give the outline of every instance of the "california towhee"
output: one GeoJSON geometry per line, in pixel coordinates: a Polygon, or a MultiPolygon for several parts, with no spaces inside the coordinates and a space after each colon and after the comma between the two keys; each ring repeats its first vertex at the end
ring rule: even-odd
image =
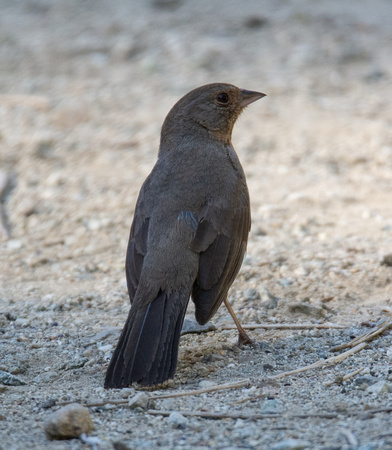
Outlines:
{"type": "Polygon", "coordinates": [[[162,128],[158,160],[141,188],[131,229],[126,258],[126,276],[131,305],[129,314],[108,368],[105,381],[105,388],[121,388],[136,382],[146,385],[154,385],[173,377],[176,370],[180,334],[189,299],[194,301],[196,320],[204,325],[216,312],[223,301],[228,305],[227,294],[240,268],[246,248],[251,222],[249,196],[244,172],[231,142],[233,125],[244,108],[251,103],[265,96],[265,94],[240,89],[230,84],[214,83],[192,90],[177,102],[166,117],[162,128]]]}

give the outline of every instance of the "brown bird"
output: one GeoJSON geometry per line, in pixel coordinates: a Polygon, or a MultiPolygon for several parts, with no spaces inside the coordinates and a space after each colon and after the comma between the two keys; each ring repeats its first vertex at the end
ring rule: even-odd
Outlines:
{"type": "Polygon", "coordinates": [[[228,291],[240,268],[246,248],[251,221],[249,196],[244,172],[231,142],[233,125],[244,108],[251,103],[265,96],[265,94],[240,89],[230,84],[214,83],[192,90],[177,102],[166,117],[162,128],[158,160],[141,188],[131,229],[126,258],[126,276],[131,305],[129,314],[108,368],[105,381],[105,388],[121,388],[136,382],[145,385],[155,385],[173,377],[176,370],[180,334],[189,298],[194,301],[196,319],[199,324],[206,324],[224,301],[239,328],[241,342],[250,342],[227,300],[228,291]]]}

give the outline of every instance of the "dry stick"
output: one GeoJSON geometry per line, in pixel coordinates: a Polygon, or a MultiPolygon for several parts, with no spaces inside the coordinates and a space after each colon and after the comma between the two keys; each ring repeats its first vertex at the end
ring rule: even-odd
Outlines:
{"type": "Polygon", "coordinates": [[[256,396],[250,397],[249,397],[232,402],[228,403],[232,406],[245,403],[249,401],[254,401],[254,400],[262,398],[266,396],[266,395],[267,394],[263,393],[256,396]]]}
{"type": "MultiPolygon", "coordinates": [[[[251,329],[249,330],[258,329],[343,329],[347,327],[341,325],[335,324],[326,324],[246,324],[242,325],[244,329],[251,329]]],[[[220,327],[221,330],[232,330],[238,328],[234,325],[230,324],[225,324],[220,327]]]]}
{"type": "Polygon", "coordinates": [[[237,389],[250,386],[250,380],[242,380],[242,381],[220,385],[213,386],[206,388],[196,390],[186,391],[176,393],[159,395],[150,397],[152,399],[162,399],[187,396],[196,395],[211,392],[222,390],[231,389],[237,389]]]}
{"type": "MultiPolygon", "coordinates": [[[[355,376],[364,370],[364,368],[361,368],[357,370],[349,373],[344,376],[338,377],[336,377],[333,381],[326,383],[325,382],[325,386],[330,386],[334,384],[335,383],[341,383],[355,376]]],[[[229,403],[232,406],[245,403],[251,401],[265,397],[267,395],[264,393],[261,394],[256,396],[246,398],[236,401],[229,403]]]]}
{"type": "Polygon", "coordinates": [[[353,434],[351,430],[343,428],[342,427],[339,431],[347,440],[349,445],[351,445],[357,447],[358,445],[358,441],[354,434],[353,434]]]}
{"type": "Polygon", "coordinates": [[[146,412],[151,415],[156,415],[169,416],[171,413],[176,412],[184,416],[199,417],[213,419],[243,419],[256,420],[272,418],[281,418],[283,417],[288,419],[293,418],[322,418],[331,419],[336,418],[340,415],[355,416],[366,414],[387,413],[392,412],[392,407],[388,407],[384,408],[380,408],[368,410],[346,412],[346,413],[341,412],[337,413],[320,413],[298,414],[291,415],[271,414],[256,414],[237,412],[226,412],[196,411],[184,411],[176,410],[170,411],[149,409],[146,412]]]}
{"type": "Polygon", "coordinates": [[[359,369],[358,369],[343,376],[338,376],[332,381],[328,382],[323,385],[327,386],[330,386],[336,383],[340,384],[341,383],[353,377],[362,372],[365,368],[363,367],[359,369]]]}
{"type": "MultiPolygon", "coordinates": [[[[197,411],[173,411],[157,410],[149,409],[146,413],[153,415],[158,415],[169,416],[171,413],[176,412],[184,416],[202,417],[206,418],[215,419],[244,419],[257,420],[269,418],[278,418],[283,416],[280,414],[256,414],[237,412],[225,412],[197,411]]],[[[294,417],[303,418],[307,417],[330,418],[336,418],[338,414],[334,413],[322,413],[318,414],[313,414],[286,416],[289,417],[294,417]]]]}
{"type": "Polygon", "coordinates": [[[341,354],[324,360],[320,360],[310,365],[299,368],[291,371],[285,372],[269,377],[271,379],[278,379],[310,370],[322,367],[329,367],[335,365],[340,362],[344,360],[350,356],[362,350],[367,345],[366,341],[349,350],[341,354]]]}
{"type": "MultiPolygon", "coordinates": [[[[202,394],[221,390],[232,389],[237,389],[250,386],[250,380],[242,380],[242,381],[220,385],[213,386],[206,388],[196,390],[192,390],[167,394],[158,395],[154,395],[150,397],[151,400],[155,400],[187,396],[202,394]]],[[[87,406],[91,407],[96,406],[103,406],[106,404],[111,404],[115,405],[128,404],[129,400],[117,400],[114,399],[110,400],[106,400],[95,402],[87,403],[87,406]]]]}
{"type": "Polygon", "coordinates": [[[368,332],[361,336],[360,336],[345,344],[339,345],[331,349],[333,351],[338,351],[349,347],[353,347],[363,342],[368,341],[379,335],[388,328],[392,325],[392,315],[390,318],[382,322],[376,329],[368,331],[368,332]]]}

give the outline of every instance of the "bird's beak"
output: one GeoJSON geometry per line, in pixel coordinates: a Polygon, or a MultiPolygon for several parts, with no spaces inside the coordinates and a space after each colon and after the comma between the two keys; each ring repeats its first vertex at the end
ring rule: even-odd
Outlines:
{"type": "Polygon", "coordinates": [[[242,95],[241,103],[241,107],[245,107],[254,102],[266,96],[266,94],[258,92],[241,89],[241,97],[242,95]]]}

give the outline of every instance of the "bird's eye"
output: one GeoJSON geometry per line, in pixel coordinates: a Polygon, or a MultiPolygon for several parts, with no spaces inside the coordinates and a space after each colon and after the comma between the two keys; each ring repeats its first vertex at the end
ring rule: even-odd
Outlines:
{"type": "Polygon", "coordinates": [[[229,96],[227,93],[223,92],[216,94],[216,102],[221,105],[227,105],[229,102],[229,96]]]}

